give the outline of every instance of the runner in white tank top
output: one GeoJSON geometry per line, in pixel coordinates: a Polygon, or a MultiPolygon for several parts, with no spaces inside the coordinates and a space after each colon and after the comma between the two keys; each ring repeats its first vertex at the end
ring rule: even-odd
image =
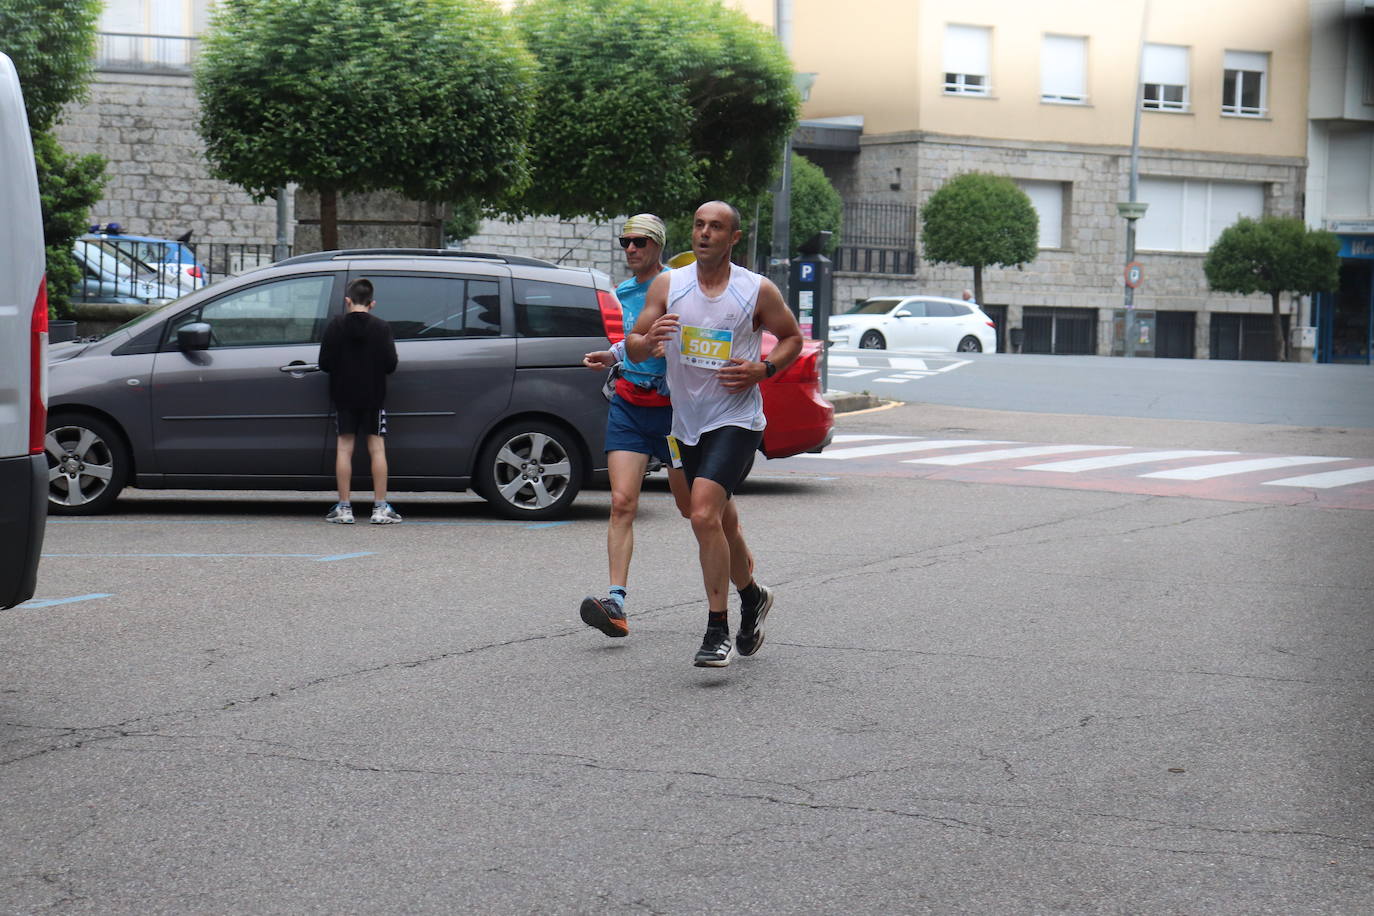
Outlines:
{"type": "Polygon", "coordinates": [[[634,328],[626,339],[627,356],[640,361],[663,345],[674,410],[673,430],[690,487],[691,514],[708,602],[708,629],[693,664],[703,667],[726,667],[736,655],[728,624],[729,591],[732,581],[740,595],[739,653],[749,657],[763,645],[765,620],[773,603],[772,591],[753,580],[751,557],[731,492],[748,473],[765,427],[758,383],[789,366],[801,352],[802,334],[776,286],[767,279],[731,264],[730,252],[741,236],[738,210],[725,202],[710,201],[697,209],[691,231],[696,264],[655,278],[634,328]],[[761,330],[767,330],[779,340],[765,360],[760,358],[761,330]]]}
{"type": "Polygon", "coordinates": [[[765,429],[761,395],[757,384],[736,392],[723,387],[717,374],[733,357],[753,362],[760,359],[761,333],[754,325],[756,302],[763,277],[734,264],[724,293],[709,298],[699,286],[696,263],[671,273],[666,310],[678,315],[679,331],[676,340],[664,344],[669,388],[674,392],[674,419],[671,433],[682,444],[697,445],[701,434],[725,426],[737,426],[756,431],[765,429]]]}

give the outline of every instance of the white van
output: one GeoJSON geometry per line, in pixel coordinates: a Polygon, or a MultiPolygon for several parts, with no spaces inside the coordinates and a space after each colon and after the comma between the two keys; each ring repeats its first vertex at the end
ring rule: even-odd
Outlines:
{"type": "Polygon", "coordinates": [[[33,597],[46,519],[48,469],[44,453],[46,403],[48,310],[44,277],[45,261],[42,220],[32,144],[18,78],[13,62],[0,52],[0,215],[0,325],[0,608],[10,608],[33,597]]]}

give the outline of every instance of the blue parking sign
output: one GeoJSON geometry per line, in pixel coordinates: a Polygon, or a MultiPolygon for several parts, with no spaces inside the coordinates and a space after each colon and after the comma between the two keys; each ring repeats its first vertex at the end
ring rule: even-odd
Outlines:
{"type": "Polygon", "coordinates": [[[815,264],[811,262],[802,262],[800,266],[800,276],[799,278],[801,282],[814,282],[815,278],[815,264]]]}

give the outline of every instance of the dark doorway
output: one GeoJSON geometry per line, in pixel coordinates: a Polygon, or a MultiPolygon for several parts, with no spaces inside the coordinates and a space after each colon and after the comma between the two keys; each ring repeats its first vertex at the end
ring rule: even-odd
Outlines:
{"type": "Polygon", "coordinates": [[[1023,314],[1024,337],[1023,352],[1030,353],[1093,355],[1096,351],[1096,309],[1085,309],[1027,307],[1023,314]]]}
{"type": "MultiPolygon", "coordinates": [[[[1222,359],[1272,361],[1276,359],[1273,335],[1271,314],[1248,314],[1215,313],[1211,314],[1210,359],[1222,359]]],[[[1286,337],[1289,331],[1290,315],[1281,315],[1283,333],[1286,337]]]]}
{"type": "Polygon", "coordinates": [[[1195,312],[1157,311],[1156,316],[1156,335],[1155,356],[1169,358],[1195,358],[1195,312]]]}
{"type": "Polygon", "coordinates": [[[1008,307],[1004,305],[980,305],[981,309],[994,321],[996,337],[996,352],[1003,353],[1008,352],[1006,321],[1008,307]]]}

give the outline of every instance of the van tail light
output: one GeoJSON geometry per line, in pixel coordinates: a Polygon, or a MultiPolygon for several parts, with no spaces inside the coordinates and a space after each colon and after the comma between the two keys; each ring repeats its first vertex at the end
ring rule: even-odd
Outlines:
{"type": "Polygon", "coordinates": [[[46,278],[41,279],[32,314],[31,327],[30,389],[31,393],[29,442],[30,455],[43,454],[46,431],[47,376],[46,370],[48,335],[48,308],[46,292],[46,278]]]}
{"type": "Polygon", "coordinates": [[[625,332],[621,305],[613,292],[602,290],[597,290],[597,299],[606,335],[613,344],[625,338],[625,332]]]}

